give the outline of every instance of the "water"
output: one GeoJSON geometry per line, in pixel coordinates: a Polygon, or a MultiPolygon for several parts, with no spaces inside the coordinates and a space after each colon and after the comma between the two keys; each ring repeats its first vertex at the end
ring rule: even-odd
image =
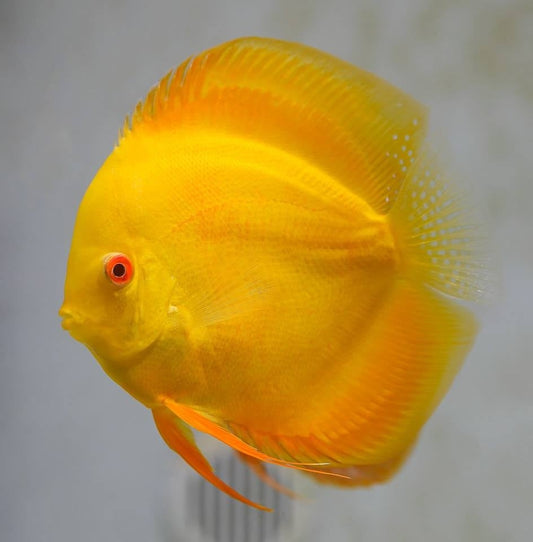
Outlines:
{"type": "MultiPolygon", "coordinates": [[[[3,542],[61,542],[189,540],[190,532],[244,540],[242,526],[249,522],[249,535],[310,542],[372,541],[446,542],[450,540],[525,542],[532,536],[533,476],[529,458],[533,449],[532,276],[533,198],[531,136],[533,121],[533,57],[530,35],[533,24],[533,6],[529,0],[511,0],[503,2],[420,0],[361,2],[350,0],[230,0],[223,2],[188,0],[119,1],[5,0],[0,4],[0,379],[0,537],[3,542]],[[192,53],[230,38],[251,33],[308,42],[381,75],[428,104],[442,154],[459,176],[473,183],[478,205],[487,209],[491,236],[501,263],[501,287],[496,309],[486,312],[481,335],[450,393],[425,429],[413,457],[392,484],[363,491],[312,490],[310,502],[289,504],[281,497],[279,515],[261,516],[215,494],[166,449],[153,427],[150,415],[107,378],[90,355],[61,330],[56,312],[61,301],[65,264],[76,208],[91,178],[113,145],[125,114],[160,76],[192,53]]],[[[247,484],[240,467],[224,460],[217,467],[226,475],[247,484]]],[[[260,486],[250,479],[250,495],[259,500],[260,486]]],[[[278,498],[265,489],[265,502],[278,498]]]]}

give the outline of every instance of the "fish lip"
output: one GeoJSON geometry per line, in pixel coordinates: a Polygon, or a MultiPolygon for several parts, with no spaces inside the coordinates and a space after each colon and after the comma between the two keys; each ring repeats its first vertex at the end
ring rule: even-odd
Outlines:
{"type": "Polygon", "coordinates": [[[63,329],[69,331],[81,323],[81,317],[64,306],[62,306],[57,314],[62,318],[61,325],[63,329]]]}
{"type": "Polygon", "coordinates": [[[67,331],[71,330],[75,325],[75,320],[73,316],[69,315],[62,318],[61,324],[62,328],[67,331]]]}

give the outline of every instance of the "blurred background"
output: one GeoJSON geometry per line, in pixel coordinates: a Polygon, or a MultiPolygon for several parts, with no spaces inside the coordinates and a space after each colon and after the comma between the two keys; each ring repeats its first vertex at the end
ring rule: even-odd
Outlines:
{"type": "MultiPolygon", "coordinates": [[[[349,0],[153,0],[149,2],[129,0],[1,0],[0,13],[0,540],[7,542],[61,541],[163,542],[346,541],[491,541],[524,542],[533,539],[533,315],[533,149],[533,3],[529,0],[389,0],[380,2],[349,0]],[[455,175],[473,185],[477,205],[488,218],[488,230],[501,274],[494,306],[482,311],[483,326],[478,341],[453,387],[424,430],[414,454],[399,475],[387,486],[351,492],[319,488],[298,477],[288,482],[309,498],[296,504],[281,498],[277,515],[266,520],[216,498],[160,440],[149,413],[107,378],[87,350],[62,331],[56,312],[61,302],[66,260],[77,206],[88,184],[113,145],[125,115],[160,77],[191,54],[241,35],[263,35],[304,42],[334,54],[382,76],[429,106],[441,157],[455,175]],[[226,534],[215,536],[214,518],[223,523],[226,534]]],[[[222,472],[254,486],[230,459],[207,445],[222,472]]]]}

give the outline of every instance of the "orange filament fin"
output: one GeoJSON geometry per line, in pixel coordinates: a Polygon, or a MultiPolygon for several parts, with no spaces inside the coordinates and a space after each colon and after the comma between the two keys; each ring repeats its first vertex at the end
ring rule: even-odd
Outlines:
{"type": "Polygon", "coordinates": [[[211,466],[200,451],[195,444],[193,435],[189,428],[180,420],[171,414],[169,410],[165,408],[158,408],[152,410],[153,417],[157,428],[163,439],[169,447],[181,456],[192,468],[221,491],[245,504],[264,511],[273,511],[268,508],[252,501],[239,493],[216,476],[211,466]]]}
{"type": "MultiPolygon", "coordinates": [[[[291,490],[273,478],[268,472],[264,463],[248,455],[238,452],[236,453],[239,457],[258,477],[263,482],[279,492],[293,499],[301,499],[301,496],[291,490]]],[[[311,474],[319,476],[318,472],[311,474]]],[[[332,476],[322,476],[329,479],[332,476]]]]}

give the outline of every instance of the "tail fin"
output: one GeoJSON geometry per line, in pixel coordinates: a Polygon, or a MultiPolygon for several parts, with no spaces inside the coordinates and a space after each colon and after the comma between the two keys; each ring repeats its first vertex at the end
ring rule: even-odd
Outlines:
{"type": "Polygon", "coordinates": [[[405,272],[412,277],[413,272],[418,280],[441,292],[456,298],[468,301],[479,301],[485,294],[490,283],[483,238],[476,223],[476,212],[465,204],[465,198],[450,185],[437,166],[435,159],[428,153],[420,152],[419,157],[411,168],[401,189],[390,216],[402,251],[405,272]]]}

